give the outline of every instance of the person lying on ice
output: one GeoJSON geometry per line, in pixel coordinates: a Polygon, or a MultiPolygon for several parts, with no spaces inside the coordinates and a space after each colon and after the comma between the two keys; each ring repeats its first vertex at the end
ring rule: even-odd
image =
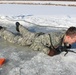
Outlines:
{"type": "Polygon", "coordinates": [[[19,23],[20,22],[16,22],[16,29],[20,34],[21,35],[17,35],[12,32],[1,26],[0,27],[0,36],[9,42],[14,44],[18,44],[24,46],[28,46],[33,50],[42,51],[47,54],[51,56],[53,56],[59,54],[64,51],[68,52],[67,49],[67,48],[71,48],[71,44],[75,43],[76,41],[76,27],[72,27],[68,28],[69,29],[65,32],[57,32],[43,33],[44,32],[35,33],[30,31],[19,23]]]}

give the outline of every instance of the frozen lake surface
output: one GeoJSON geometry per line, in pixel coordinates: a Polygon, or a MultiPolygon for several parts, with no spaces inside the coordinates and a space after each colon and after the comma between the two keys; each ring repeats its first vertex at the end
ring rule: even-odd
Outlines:
{"type": "MultiPolygon", "coordinates": [[[[0,68],[0,75],[76,75],[76,54],[72,53],[69,52],[66,56],[64,56],[65,52],[64,52],[59,55],[52,57],[49,56],[41,52],[35,51],[32,50],[27,47],[24,47],[16,45],[9,43],[8,42],[4,40],[0,37],[0,58],[2,57],[6,58],[6,63],[1,67],[0,68]]],[[[43,31],[44,32],[50,32],[52,28],[56,28],[56,30],[62,29],[60,30],[66,29],[71,26],[76,26],[76,7],[60,6],[52,6],[46,5],[48,6],[36,5],[38,6],[32,5],[22,5],[12,4],[1,4],[0,7],[0,25],[5,27],[15,33],[17,33],[15,29],[15,22],[18,21],[23,25],[29,29],[29,30],[37,32],[43,31]]],[[[76,44],[75,44],[71,47],[76,48],[76,44]]],[[[76,50],[76,49],[72,49],[72,50],[76,50]]]]}

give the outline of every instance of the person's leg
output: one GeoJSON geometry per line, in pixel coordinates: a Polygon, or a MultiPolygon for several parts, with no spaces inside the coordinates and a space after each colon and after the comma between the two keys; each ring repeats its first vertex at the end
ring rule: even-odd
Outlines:
{"type": "Polygon", "coordinates": [[[0,37],[4,38],[6,40],[11,43],[22,45],[22,46],[26,46],[31,45],[32,41],[28,40],[25,38],[24,38],[20,35],[16,35],[10,31],[6,30],[3,26],[2,29],[0,26],[0,37]]]}
{"type": "Polygon", "coordinates": [[[48,47],[50,46],[50,42],[49,39],[50,41],[49,35],[41,32],[39,33],[33,33],[28,30],[28,29],[21,25],[20,24],[19,22],[16,22],[16,29],[19,33],[20,31],[20,35],[21,33],[25,40],[26,38],[27,40],[27,42],[31,42],[32,41],[31,45],[30,46],[31,49],[33,50],[42,51],[46,53],[50,50],[49,49],[48,47]],[[47,46],[47,47],[46,48],[46,46],[47,46]]]}
{"type": "MultiPolygon", "coordinates": [[[[25,39],[28,44],[31,44],[34,40],[36,36],[35,34],[37,33],[30,32],[27,28],[23,26],[18,22],[16,22],[16,30],[20,33],[23,38],[24,39],[25,39]]],[[[24,42],[24,41],[23,40],[23,42],[24,42]]]]}
{"type": "Polygon", "coordinates": [[[11,32],[10,33],[7,29],[6,31],[6,28],[2,27],[2,29],[0,29],[0,37],[1,37],[8,41],[12,43],[15,43],[14,39],[15,35],[11,32]]]}
{"type": "Polygon", "coordinates": [[[24,37],[29,36],[33,38],[35,35],[36,34],[30,31],[25,27],[23,26],[18,22],[16,22],[16,30],[24,37]]]}

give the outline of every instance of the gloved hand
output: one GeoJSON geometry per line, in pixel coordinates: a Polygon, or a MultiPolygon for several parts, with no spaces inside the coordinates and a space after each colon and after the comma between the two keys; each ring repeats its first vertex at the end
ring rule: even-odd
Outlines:
{"type": "MultiPolygon", "coordinates": [[[[63,46],[60,46],[54,49],[49,50],[49,51],[48,55],[51,56],[57,55],[64,51],[66,52],[65,56],[67,54],[69,50],[67,49],[72,47],[70,46],[72,45],[66,46],[67,45],[63,46]]],[[[74,51],[69,51],[72,52],[74,51]]]]}

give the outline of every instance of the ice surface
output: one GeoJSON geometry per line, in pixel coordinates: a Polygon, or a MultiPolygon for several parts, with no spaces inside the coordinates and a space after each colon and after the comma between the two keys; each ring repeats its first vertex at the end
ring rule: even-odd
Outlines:
{"type": "Polygon", "coordinates": [[[75,71],[76,64],[75,66],[76,62],[75,60],[76,56],[75,54],[73,54],[69,53],[69,54],[65,56],[63,55],[64,53],[61,54],[53,57],[48,56],[42,53],[39,53],[39,54],[35,56],[30,60],[25,62],[25,63],[19,65],[21,66],[17,67],[16,67],[12,69],[9,73],[9,75],[11,75],[13,72],[13,75],[17,75],[15,74],[21,75],[19,74],[24,75],[75,75],[76,73],[76,69],[75,71]]]}
{"type": "MultiPolygon", "coordinates": [[[[72,53],[68,53],[65,57],[64,54],[66,52],[64,52],[59,55],[52,57],[49,56],[43,53],[39,52],[33,51],[27,47],[24,47],[16,45],[11,44],[6,41],[4,41],[4,40],[0,38],[0,57],[4,57],[6,58],[6,62],[0,69],[0,75],[75,75],[76,73],[76,62],[75,57],[76,59],[76,54],[72,53]]],[[[0,24],[3,26],[7,27],[7,29],[11,30],[13,32],[17,33],[15,27],[15,22],[18,21],[23,25],[28,28],[28,29],[32,31],[33,30],[38,32],[38,31],[42,30],[44,33],[44,31],[47,32],[49,31],[49,33],[52,29],[51,24],[50,27],[43,27],[45,23],[49,24],[46,26],[49,26],[51,20],[52,24],[54,22],[52,21],[53,19],[55,23],[56,21],[56,25],[57,25],[59,21],[58,20],[59,18],[55,16],[24,16],[24,18],[21,17],[23,16],[8,17],[10,16],[5,17],[7,16],[2,17],[2,15],[0,19],[0,24]],[[27,22],[24,21],[26,20],[33,23],[37,24],[41,24],[42,27],[40,27],[36,25],[27,23],[27,22]],[[41,23],[42,20],[42,25],[41,23]]],[[[61,24],[63,21],[63,26],[62,24],[61,30],[63,29],[62,27],[66,27],[66,28],[70,26],[71,25],[65,26],[65,20],[67,19],[70,23],[74,25],[76,22],[75,20],[76,18],[68,18],[67,16],[65,17],[60,17],[63,18],[61,24]]],[[[76,48],[76,44],[72,46],[72,47],[76,48]]],[[[53,26],[56,27],[58,26],[53,26]]],[[[75,48],[74,51],[76,50],[75,48]]],[[[58,28],[57,29],[58,31],[58,28]]]]}
{"type": "MultiPolygon", "coordinates": [[[[31,60],[31,58],[33,58],[36,54],[37,56],[38,52],[33,51],[27,47],[24,47],[16,45],[11,44],[6,41],[4,41],[4,40],[0,38],[0,58],[5,58],[6,60],[6,61],[4,65],[0,67],[0,75],[8,75],[9,72],[12,71],[13,68],[21,66],[19,65],[22,64],[29,60],[31,60]]],[[[16,75],[16,73],[14,72],[12,72],[11,75],[16,75]]],[[[18,70],[17,71],[18,73],[18,70]]],[[[20,75],[20,74],[19,73],[19,75],[20,75]]]]}
{"type": "MultiPolygon", "coordinates": [[[[16,45],[9,43],[6,41],[4,41],[0,36],[0,58],[5,56],[6,60],[5,64],[1,67],[0,68],[0,75],[76,75],[76,54],[72,53],[69,52],[66,56],[64,56],[65,52],[64,52],[59,55],[52,57],[49,56],[41,52],[34,51],[27,47],[24,47],[16,45]]],[[[12,5],[0,5],[0,9],[3,11],[0,11],[0,24],[1,26],[5,26],[8,30],[10,30],[15,33],[17,33],[16,29],[15,28],[15,22],[18,21],[23,25],[29,29],[30,30],[36,32],[49,32],[53,30],[53,31],[57,30],[55,31],[61,30],[65,30],[69,27],[72,26],[76,26],[76,12],[75,7],[59,7],[58,9],[60,10],[55,10],[58,8],[54,7],[52,8],[50,8],[50,10],[49,13],[47,13],[49,11],[45,11],[47,8],[46,6],[43,6],[42,5],[42,10],[45,7],[46,7],[46,9],[44,11],[45,12],[43,15],[41,14],[43,13],[41,9],[39,7],[41,6],[34,7],[36,6],[31,6],[35,8],[32,10],[33,15],[29,15],[32,13],[25,12],[24,7],[25,9],[25,5],[22,6],[18,5],[20,6],[12,5]],[[63,12],[61,16],[61,14],[56,14],[57,13],[61,13],[62,10],[61,9],[67,10],[66,11],[64,15],[63,12]],[[9,8],[8,11],[5,12],[4,9],[8,10],[6,9],[9,8]],[[34,10],[38,8],[38,11],[34,10]],[[12,12],[11,10],[11,8],[13,8],[12,12]],[[8,7],[11,6],[10,8],[8,7]],[[29,14],[28,16],[27,13],[29,14]],[[14,16],[9,16],[12,15],[14,16]],[[52,9],[54,8],[54,10],[52,9]],[[11,12],[9,12],[10,10],[11,12]],[[14,11],[15,10],[17,11],[14,11]],[[20,11],[22,12],[19,12],[20,11]],[[52,13],[51,13],[50,12],[52,12],[52,13]],[[49,14],[50,13],[50,14],[49,16],[49,14]],[[53,14],[52,14],[53,13],[55,13],[53,14]],[[26,15],[23,15],[24,14],[26,15]]],[[[76,44],[74,44],[73,43],[72,48],[76,48],[76,44]]],[[[71,49],[75,51],[76,49],[71,49]]],[[[27,10],[28,9],[27,7],[29,6],[26,6],[27,10]]],[[[48,6],[49,9],[50,6],[48,6]]]]}

